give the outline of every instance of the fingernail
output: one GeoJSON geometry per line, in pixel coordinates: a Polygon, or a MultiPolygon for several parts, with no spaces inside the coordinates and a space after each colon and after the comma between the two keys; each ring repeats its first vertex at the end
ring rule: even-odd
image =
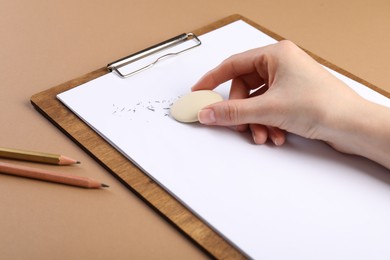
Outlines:
{"type": "Polygon", "coordinates": [[[227,126],[228,128],[234,131],[238,131],[238,130],[236,125],[232,125],[234,126],[227,126]]]}
{"type": "Polygon", "coordinates": [[[279,146],[280,143],[278,139],[279,138],[273,137],[271,138],[273,143],[277,146],[279,146]]]}
{"type": "Polygon", "coordinates": [[[255,144],[257,144],[256,140],[256,136],[253,132],[252,135],[252,137],[255,144]]]}
{"type": "Polygon", "coordinates": [[[215,114],[213,110],[211,109],[203,109],[199,111],[198,116],[199,122],[203,124],[212,124],[216,122],[215,114]]]}

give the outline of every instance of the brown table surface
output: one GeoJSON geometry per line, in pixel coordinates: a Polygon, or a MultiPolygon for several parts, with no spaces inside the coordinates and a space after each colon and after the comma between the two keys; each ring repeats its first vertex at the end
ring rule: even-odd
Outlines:
{"type": "Polygon", "coordinates": [[[74,1],[17,1],[3,0],[0,4],[0,91],[1,125],[0,146],[11,147],[65,154],[81,161],[80,166],[60,167],[18,162],[22,164],[95,178],[111,186],[106,190],[90,190],[14,177],[0,174],[0,246],[1,258],[11,259],[202,259],[208,256],[124,186],[42,116],[31,105],[29,99],[34,94],[102,67],[112,61],[176,35],[199,28],[231,14],[238,13],[273,31],[361,78],[385,90],[390,92],[390,15],[390,4],[386,1],[319,1],[256,0],[236,1],[231,0],[163,1],[74,1]]]}

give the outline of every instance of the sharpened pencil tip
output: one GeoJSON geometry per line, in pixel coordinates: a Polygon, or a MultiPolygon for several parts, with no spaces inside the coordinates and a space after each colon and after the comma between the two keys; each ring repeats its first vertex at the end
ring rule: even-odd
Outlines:
{"type": "Polygon", "coordinates": [[[109,187],[109,185],[105,184],[101,184],[101,187],[109,187]]]}

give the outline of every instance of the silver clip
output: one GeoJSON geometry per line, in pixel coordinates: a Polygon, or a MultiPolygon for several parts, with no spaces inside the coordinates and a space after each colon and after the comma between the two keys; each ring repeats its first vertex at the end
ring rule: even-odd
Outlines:
{"type": "Polygon", "coordinates": [[[126,78],[145,70],[153,66],[160,61],[166,58],[171,56],[175,56],[192,49],[201,45],[201,42],[195,34],[191,33],[184,33],[161,43],[153,46],[141,51],[118,60],[107,65],[108,71],[114,71],[122,78],[126,78]],[[182,50],[165,54],[159,57],[155,60],[147,65],[135,70],[128,73],[122,73],[119,69],[125,66],[135,62],[144,58],[148,56],[162,51],[168,49],[185,42],[189,40],[193,40],[194,44],[182,50]]]}

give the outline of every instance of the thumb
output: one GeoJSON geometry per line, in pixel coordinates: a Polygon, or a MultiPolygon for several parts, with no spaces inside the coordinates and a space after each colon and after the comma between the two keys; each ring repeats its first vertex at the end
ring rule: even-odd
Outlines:
{"type": "Polygon", "coordinates": [[[238,125],[251,123],[255,123],[256,115],[261,109],[257,108],[257,105],[253,103],[252,99],[251,98],[247,99],[228,100],[216,103],[208,106],[199,111],[198,115],[198,119],[200,123],[207,125],[235,126],[238,125]]]}

